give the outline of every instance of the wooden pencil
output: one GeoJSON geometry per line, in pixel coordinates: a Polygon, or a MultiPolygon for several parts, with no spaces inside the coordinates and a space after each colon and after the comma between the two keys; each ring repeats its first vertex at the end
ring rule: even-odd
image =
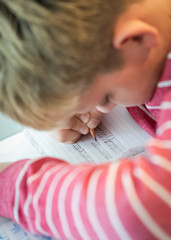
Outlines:
{"type": "Polygon", "coordinates": [[[93,139],[97,141],[94,129],[90,129],[90,134],[92,135],[93,139]]]}

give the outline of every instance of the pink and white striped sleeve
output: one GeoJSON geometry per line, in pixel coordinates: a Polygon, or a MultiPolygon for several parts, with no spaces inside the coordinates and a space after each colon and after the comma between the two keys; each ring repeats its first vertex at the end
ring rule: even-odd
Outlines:
{"type": "Polygon", "coordinates": [[[28,230],[35,233],[51,236],[57,239],[79,240],[83,239],[120,240],[171,240],[171,129],[171,95],[169,94],[163,103],[162,108],[163,108],[158,130],[157,136],[147,145],[148,157],[138,156],[134,160],[128,159],[123,159],[117,162],[93,166],[89,164],[71,165],[63,161],[53,158],[48,157],[32,160],[25,160],[15,163],[4,170],[0,175],[0,187],[1,191],[0,206],[0,215],[11,218],[23,227],[28,230]]]}

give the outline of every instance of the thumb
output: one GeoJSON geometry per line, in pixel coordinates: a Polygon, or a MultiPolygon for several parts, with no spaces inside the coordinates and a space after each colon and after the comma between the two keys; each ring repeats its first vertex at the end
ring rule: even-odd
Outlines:
{"type": "Polygon", "coordinates": [[[99,111],[95,108],[88,114],[90,114],[90,118],[88,123],[87,124],[88,127],[92,129],[96,128],[100,122],[102,118],[104,115],[105,114],[99,111]]]}

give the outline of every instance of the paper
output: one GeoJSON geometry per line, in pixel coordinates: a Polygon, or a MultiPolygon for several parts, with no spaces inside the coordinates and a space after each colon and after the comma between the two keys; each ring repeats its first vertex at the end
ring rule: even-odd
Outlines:
{"type": "Polygon", "coordinates": [[[95,131],[97,142],[92,138],[90,134],[82,137],[78,143],[71,145],[58,143],[53,139],[45,132],[40,132],[33,130],[26,130],[24,133],[26,137],[32,145],[37,151],[43,155],[48,155],[56,157],[61,158],[71,163],[76,163],[87,162],[95,164],[113,161],[123,156],[127,156],[134,155],[144,150],[144,144],[150,137],[145,131],[141,129],[137,123],[133,120],[125,108],[121,107],[117,107],[111,114],[106,115],[95,131]]]}
{"type": "Polygon", "coordinates": [[[104,118],[95,131],[97,139],[97,141],[94,140],[90,134],[82,137],[78,143],[72,145],[68,144],[59,143],[49,136],[48,132],[42,132],[30,129],[26,129],[22,132],[12,137],[5,140],[0,143],[0,161],[14,161],[25,158],[33,158],[43,156],[49,156],[61,158],[73,164],[78,163],[87,162],[95,164],[106,162],[113,161],[123,156],[127,156],[134,155],[138,153],[143,151],[145,143],[150,137],[145,131],[141,129],[137,123],[133,120],[127,111],[124,107],[116,107],[114,111],[110,114],[106,114],[104,118]]]}
{"type": "MultiPolygon", "coordinates": [[[[87,162],[94,164],[109,162],[117,160],[118,158],[135,155],[144,151],[145,142],[151,137],[145,131],[141,129],[135,121],[131,117],[125,108],[121,107],[116,107],[112,113],[106,115],[95,131],[97,139],[97,141],[94,140],[90,134],[81,138],[78,143],[71,145],[59,143],[52,139],[47,132],[41,132],[30,129],[26,129],[22,132],[5,140],[0,143],[0,162],[9,161],[14,161],[26,158],[36,158],[42,156],[50,156],[60,158],[73,164],[87,162]]],[[[4,222],[7,220],[0,218],[0,239],[7,240],[34,240],[39,239],[43,240],[52,238],[39,237],[28,233],[23,230],[17,225],[11,221],[4,222]]]]}
{"type": "Polygon", "coordinates": [[[0,218],[0,239],[3,240],[53,240],[52,238],[48,237],[40,236],[32,234],[22,229],[19,225],[15,223],[10,220],[2,218],[0,218]]]}

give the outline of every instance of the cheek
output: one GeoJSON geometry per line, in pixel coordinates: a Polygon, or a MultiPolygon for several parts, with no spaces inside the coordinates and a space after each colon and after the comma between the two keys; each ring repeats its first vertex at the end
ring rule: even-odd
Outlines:
{"type": "Polygon", "coordinates": [[[107,113],[111,112],[116,105],[115,103],[111,102],[109,103],[105,106],[96,106],[96,109],[101,112],[103,113],[107,113]]]}
{"type": "Polygon", "coordinates": [[[126,88],[127,89],[122,89],[118,90],[115,94],[115,104],[119,104],[127,106],[139,104],[141,94],[140,94],[136,91],[132,89],[126,88]]]}

